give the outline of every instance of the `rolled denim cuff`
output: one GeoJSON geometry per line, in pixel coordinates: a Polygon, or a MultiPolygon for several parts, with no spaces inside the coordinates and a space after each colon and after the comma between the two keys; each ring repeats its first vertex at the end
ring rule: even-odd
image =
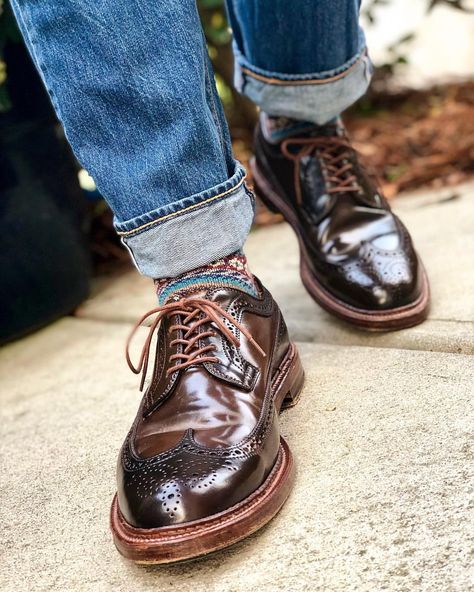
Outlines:
{"type": "Polygon", "coordinates": [[[235,63],[234,82],[237,89],[248,97],[269,115],[284,116],[300,120],[309,121],[322,125],[338,116],[364,94],[370,83],[373,71],[373,67],[365,46],[365,39],[361,37],[362,44],[358,53],[337,69],[313,74],[296,75],[265,71],[250,64],[234,44],[235,63]]]}
{"type": "Polygon", "coordinates": [[[141,273],[152,278],[173,277],[216,260],[241,248],[245,242],[253,220],[254,210],[254,199],[252,193],[245,186],[245,169],[236,161],[234,174],[225,182],[201,193],[188,197],[125,222],[114,221],[114,226],[122,241],[129,251],[136,266],[141,273]]]}

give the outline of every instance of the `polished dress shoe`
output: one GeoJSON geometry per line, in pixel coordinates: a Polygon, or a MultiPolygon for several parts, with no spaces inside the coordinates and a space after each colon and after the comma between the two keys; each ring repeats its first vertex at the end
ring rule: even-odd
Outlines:
{"type": "Polygon", "coordinates": [[[362,328],[373,330],[390,330],[408,327],[422,322],[427,317],[429,302],[429,286],[425,271],[415,251],[409,233],[397,216],[393,214],[386,200],[362,167],[340,123],[318,127],[312,126],[294,136],[272,143],[263,129],[266,118],[263,114],[255,135],[255,156],[251,164],[256,192],[272,211],[280,212],[293,228],[299,241],[301,278],[306,288],[315,301],[331,313],[362,328]]]}
{"type": "Polygon", "coordinates": [[[156,352],[150,383],[145,392],[134,423],[123,445],[118,462],[118,490],[111,508],[111,528],[117,549],[126,557],[141,563],[168,563],[203,555],[235,543],[260,528],[276,514],[288,496],[294,481],[294,467],[291,453],[279,430],[278,413],[282,407],[294,405],[303,384],[303,371],[295,346],[289,341],[286,327],[279,309],[269,293],[260,284],[261,296],[254,297],[233,288],[216,288],[186,297],[173,299],[144,316],[135,328],[149,317],[152,321],[139,363],[135,366],[127,353],[128,362],[134,372],[141,373],[143,387],[156,332],[156,352]]]}

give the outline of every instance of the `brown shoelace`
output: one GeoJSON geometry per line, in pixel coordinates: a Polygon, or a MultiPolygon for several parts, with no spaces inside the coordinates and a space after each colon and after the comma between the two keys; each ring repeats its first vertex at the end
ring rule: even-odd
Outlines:
{"type": "Polygon", "coordinates": [[[154,333],[158,328],[162,319],[167,316],[179,316],[183,322],[169,326],[169,333],[183,331],[182,337],[174,339],[170,342],[171,346],[182,344],[182,351],[170,356],[169,361],[177,360],[177,363],[167,369],[167,376],[174,372],[198,363],[211,362],[218,362],[218,358],[211,353],[217,348],[214,344],[199,346],[198,342],[201,338],[216,336],[216,330],[220,332],[236,347],[240,347],[240,341],[226,325],[222,317],[226,319],[248,339],[265,358],[265,353],[245,327],[224,310],[216,303],[203,298],[187,298],[165,304],[150,310],[136,322],[126,342],[126,358],[129,368],[136,374],[141,374],[140,390],[142,392],[147,373],[150,354],[150,348],[154,333]],[[134,365],[130,357],[130,345],[136,332],[146,319],[152,317],[156,315],[149,327],[149,332],[142,349],[138,364],[134,365]],[[202,331],[198,328],[207,323],[214,323],[215,329],[202,331]]]}
{"type": "Polygon", "coordinates": [[[300,178],[301,160],[305,157],[316,153],[325,163],[328,175],[324,178],[329,185],[327,193],[358,192],[360,188],[353,170],[353,165],[350,160],[352,148],[348,139],[343,137],[320,137],[296,138],[288,138],[281,143],[281,150],[284,156],[294,162],[294,185],[298,204],[302,205],[302,196],[300,178]],[[299,150],[290,150],[293,146],[299,150]]]}

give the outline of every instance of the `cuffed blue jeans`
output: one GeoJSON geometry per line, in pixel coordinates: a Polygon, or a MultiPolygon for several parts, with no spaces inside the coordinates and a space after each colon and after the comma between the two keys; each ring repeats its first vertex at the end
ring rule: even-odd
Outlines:
{"type": "MultiPolygon", "coordinates": [[[[78,160],[89,171],[113,211],[115,227],[140,272],[154,278],[174,276],[242,248],[253,220],[253,197],[245,185],[245,171],[233,157],[229,133],[215,84],[195,0],[102,0],[98,2],[67,0],[46,3],[35,0],[11,0],[20,28],[78,160]]],[[[371,67],[358,21],[359,0],[228,0],[227,8],[234,35],[236,87],[267,113],[322,123],[334,118],[364,93],[370,81],[371,67]]]]}

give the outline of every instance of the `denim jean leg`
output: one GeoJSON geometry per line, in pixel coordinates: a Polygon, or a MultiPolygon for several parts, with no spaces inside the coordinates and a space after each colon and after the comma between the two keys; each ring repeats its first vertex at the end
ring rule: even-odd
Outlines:
{"type": "Polygon", "coordinates": [[[32,0],[12,0],[12,5],[24,37],[76,156],[94,178],[99,189],[113,210],[115,227],[140,271],[151,277],[174,276],[242,248],[253,218],[253,199],[244,184],[244,169],[233,158],[228,130],[216,90],[195,0],[169,0],[162,2],[147,0],[103,0],[99,3],[83,0],[43,3],[32,0]]]}
{"type": "Polygon", "coordinates": [[[268,0],[227,0],[228,15],[234,34],[235,72],[235,86],[251,99],[263,110],[271,115],[282,116],[324,124],[338,115],[364,94],[370,82],[373,68],[367,53],[364,34],[359,24],[360,0],[268,0]]]}

